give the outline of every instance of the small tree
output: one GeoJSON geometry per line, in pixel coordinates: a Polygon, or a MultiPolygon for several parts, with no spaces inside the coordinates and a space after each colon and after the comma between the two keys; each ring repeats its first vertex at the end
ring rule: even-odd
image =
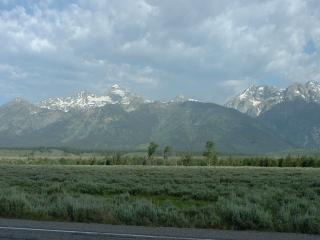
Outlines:
{"type": "Polygon", "coordinates": [[[187,153],[186,153],[182,155],[182,160],[181,158],[182,162],[182,165],[185,166],[189,166],[193,163],[192,162],[193,157],[191,152],[187,153]]]}
{"type": "Polygon", "coordinates": [[[172,150],[173,149],[169,146],[166,146],[163,151],[163,157],[165,160],[168,159],[168,156],[172,150]]]}
{"type": "Polygon", "coordinates": [[[148,157],[149,159],[153,156],[155,152],[158,147],[158,144],[157,144],[153,142],[151,142],[148,147],[148,157]]]}
{"type": "Polygon", "coordinates": [[[207,158],[208,166],[210,166],[216,162],[217,158],[217,153],[215,151],[214,147],[214,143],[211,141],[207,141],[205,148],[206,148],[205,153],[204,151],[203,156],[207,158]]]}
{"type": "Polygon", "coordinates": [[[122,157],[120,152],[114,152],[112,155],[112,164],[116,165],[120,165],[121,163],[122,157]]]}

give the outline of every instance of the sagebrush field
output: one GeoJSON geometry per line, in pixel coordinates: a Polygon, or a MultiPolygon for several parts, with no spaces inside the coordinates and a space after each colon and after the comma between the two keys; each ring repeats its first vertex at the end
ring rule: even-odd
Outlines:
{"type": "Polygon", "coordinates": [[[54,166],[2,165],[0,169],[0,217],[10,217],[91,222],[161,226],[195,227],[231,229],[242,229],[315,233],[320,233],[320,169],[302,168],[267,168],[245,167],[178,167],[132,166],[74,166],[60,165],[54,166]]]}

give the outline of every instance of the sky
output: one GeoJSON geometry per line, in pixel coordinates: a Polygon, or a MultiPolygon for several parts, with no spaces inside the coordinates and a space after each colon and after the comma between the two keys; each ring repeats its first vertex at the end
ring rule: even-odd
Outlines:
{"type": "Polygon", "coordinates": [[[252,84],[272,85],[280,87],[284,87],[294,82],[320,81],[320,0],[236,0],[232,1],[210,0],[120,0],[81,0],[77,1],[49,0],[34,1],[30,0],[0,0],[0,104],[8,101],[15,97],[21,97],[34,102],[50,97],[72,95],[81,90],[87,90],[103,95],[112,84],[116,83],[144,97],[155,100],[171,99],[180,94],[203,101],[215,102],[220,104],[252,84]]]}

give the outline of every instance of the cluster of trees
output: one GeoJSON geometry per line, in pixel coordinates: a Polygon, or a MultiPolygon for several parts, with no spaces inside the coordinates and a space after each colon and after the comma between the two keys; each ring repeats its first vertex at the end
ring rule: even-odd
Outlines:
{"type": "Polygon", "coordinates": [[[316,156],[291,156],[289,155],[285,157],[268,157],[266,156],[262,157],[256,156],[258,157],[235,157],[229,156],[228,158],[219,160],[217,164],[219,166],[247,166],[270,167],[314,167],[316,168],[320,167],[320,157],[316,156]]]}
{"type": "Polygon", "coordinates": [[[178,166],[248,166],[271,167],[311,167],[320,168],[320,156],[309,156],[303,155],[293,156],[289,155],[285,156],[237,156],[233,155],[227,156],[218,156],[216,151],[214,142],[208,140],[204,146],[204,150],[202,154],[190,152],[182,152],[176,151],[170,146],[166,146],[162,148],[155,142],[150,142],[146,150],[147,154],[139,152],[135,153],[130,153],[118,151],[106,152],[76,152],[72,154],[66,153],[61,150],[47,148],[27,149],[9,149],[10,153],[10,158],[2,157],[0,164],[29,164],[38,165],[43,164],[78,165],[155,165],[178,166]],[[17,156],[17,158],[12,158],[12,156],[17,156]]]}
{"type": "MultiPolygon", "coordinates": [[[[218,158],[217,152],[215,150],[214,142],[212,141],[207,141],[205,147],[205,151],[203,152],[203,156],[206,158],[208,167],[209,166],[214,165],[216,165],[218,158]]],[[[156,152],[156,151],[159,146],[159,145],[154,142],[150,142],[150,143],[147,150],[148,159],[151,159],[156,152]]],[[[168,159],[169,156],[173,149],[171,146],[165,146],[163,150],[163,158],[164,160],[168,159]]],[[[192,156],[191,154],[185,154],[183,159],[184,165],[190,165],[187,163],[191,162],[192,156]]]]}

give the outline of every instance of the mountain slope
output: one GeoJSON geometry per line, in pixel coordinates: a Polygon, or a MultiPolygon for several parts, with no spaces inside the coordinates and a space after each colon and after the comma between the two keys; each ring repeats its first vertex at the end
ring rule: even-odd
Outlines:
{"type": "Polygon", "coordinates": [[[258,119],[265,123],[271,128],[276,131],[284,138],[293,145],[297,147],[318,147],[320,144],[320,105],[316,103],[312,102],[308,102],[303,100],[296,100],[292,101],[287,101],[279,104],[275,106],[270,110],[260,115],[258,119]]]}
{"type": "Polygon", "coordinates": [[[216,143],[217,149],[224,152],[243,153],[264,153],[272,151],[277,151],[289,147],[289,145],[279,138],[276,133],[267,128],[258,121],[238,112],[215,104],[208,103],[186,102],[181,104],[173,104],[167,110],[166,115],[162,116],[161,121],[154,134],[154,138],[157,142],[165,144],[166,143],[172,145],[181,150],[202,150],[205,143],[209,138],[216,143]]]}
{"type": "Polygon", "coordinates": [[[129,111],[121,104],[108,104],[102,107],[83,110],[72,109],[67,112],[56,110],[43,109],[31,104],[15,104],[0,108],[0,123],[7,128],[0,129],[0,147],[9,147],[67,146],[79,148],[94,149],[123,150],[145,149],[147,144],[151,141],[155,141],[163,146],[170,145],[178,150],[185,151],[191,150],[196,151],[202,151],[206,140],[214,140],[219,151],[238,153],[262,153],[281,150],[290,147],[287,143],[279,138],[275,133],[260,123],[257,119],[253,119],[237,111],[213,104],[187,101],[181,103],[177,102],[163,103],[156,102],[137,105],[134,111],[129,111]],[[23,128],[19,128],[17,119],[28,119],[23,128]],[[12,119],[12,124],[3,124],[4,119],[12,119]],[[14,111],[18,106],[20,111],[14,111]]]}

